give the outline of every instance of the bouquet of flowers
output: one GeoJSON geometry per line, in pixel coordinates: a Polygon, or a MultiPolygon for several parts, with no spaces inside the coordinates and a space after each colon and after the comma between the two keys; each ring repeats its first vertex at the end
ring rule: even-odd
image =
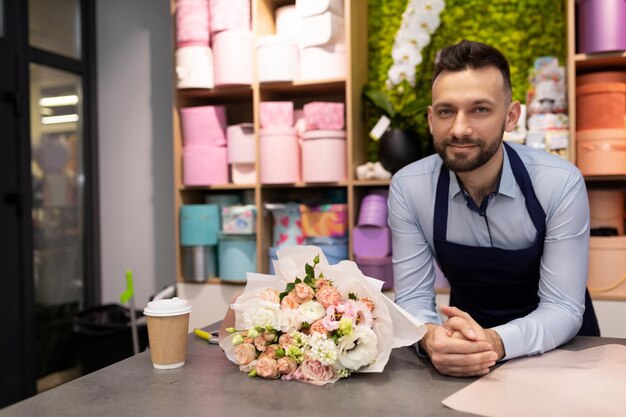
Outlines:
{"type": "Polygon", "coordinates": [[[382,372],[391,352],[391,348],[415,344],[427,331],[424,326],[381,293],[382,282],[363,275],[354,262],[343,261],[335,265],[328,264],[321,250],[312,246],[295,246],[278,251],[279,260],[274,262],[277,276],[248,273],[246,290],[231,306],[235,313],[234,327],[228,328],[229,336],[219,342],[229,359],[250,376],[257,376],[269,379],[295,380],[321,385],[347,377],[353,372],[382,372]]]}

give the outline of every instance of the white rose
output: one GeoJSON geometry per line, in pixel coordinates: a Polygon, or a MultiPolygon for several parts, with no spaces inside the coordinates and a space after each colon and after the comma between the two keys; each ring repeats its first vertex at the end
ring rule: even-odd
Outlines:
{"type": "Polygon", "coordinates": [[[287,334],[300,330],[303,324],[301,314],[295,309],[288,309],[283,311],[283,320],[279,330],[287,334]]]}
{"type": "MultiPolygon", "coordinates": [[[[266,328],[270,327],[274,329],[280,329],[284,316],[279,304],[261,300],[254,300],[241,306],[241,309],[245,328],[250,328],[256,326],[266,328]]],[[[233,306],[238,310],[239,306],[233,306]]]]}
{"type": "Polygon", "coordinates": [[[355,371],[364,366],[371,364],[377,356],[377,336],[373,330],[366,326],[357,326],[350,335],[345,335],[338,339],[339,354],[338,361],[345,368],[355,371]]]}
{"type": "Polygon", "coordinates": [[[319,302],[315,301],[309,301],[300,305],[297,309],[303,320],[308,323],[312,323],[315,321],[320,319],[326,315],[326,309],[319,302]]]}

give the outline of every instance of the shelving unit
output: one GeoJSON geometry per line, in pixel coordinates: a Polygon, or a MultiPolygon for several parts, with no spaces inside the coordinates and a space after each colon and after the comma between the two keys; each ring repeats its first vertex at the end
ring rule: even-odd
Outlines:
{"type": "MultiPolygon", "coordinates": [[[[268,253],[272,238],[272,218],[263,212],[264,203],[285,202],[296,196],[311,192],[330,189],[338,189],[345,193],[349,209],[348,222],[348,236],[350,236],[358,212],[360,200],[371,187],[388,187],[389,181],[359,181],[355,179],[355,167],[367,161],[367,135],[362,118],[361,91],[367,80],[367,3],[359,0],[344,0],[344,10],[346,57],[346,78],[325,79],[312,82],[292,82],[254,83],[250,86],[219,87],[212,89],[198,89],[176,90],[173,110],[174,132],[174,165],[176,242],[180,241],[178,212],[182,204],[203,203],[206,195],[212,193],[240,193],[245,191],[254,192],[254,203],[257,208],[257,222],[256,239],[258,272],[268,272],[268,253]],[[347,181],[324,183],[261,184],[258,178],[256,183],[251,185],[228,184],[202,187],[183,186],[182,175],[182,135],[179,108],[204,105],[226,105],[228,125],[245,122],[253,122],[257,149],[256,166],[258,175],[260,163],[260,102],[266,101],[292,100],[296,109],[311,101],[341,101],[345,103],[347,176],[347,181]]],[[[251,0],[252,24],[255,39],[275,32],[274,12],[278,7],[294,3],[296,1],[266,0],[251,0]]],[[[178,245],[176,260],[177,282],[184,282],[182,270],[182,248],[178,245]]],[[[175,14],[175,1],[171,0],[172,14],[175,14]]],[[[210,279],[208,283],[218,283],[220,279],[210,279]]],[[[349,240],[349,253],[352,253],[352,246],[349,240]]]]}
{"type": "MultiPolygon", "coordinates": [[[[577,53],[576,46],[576,0],[566,0],[567,4],[567,80],[568,102],[570,121],[570,142],[572,162],[576,163],[576,76],[599,71],[626,71],[626,51],[622,51],[592,54],[577,53]]],[[[589,189],[621,189],[626,193],[626,175],[586,175],[585,179],[589,189]]],[[[594,300],[626,301],[626,297],[618,297],[610,295],[597,295],[593,296],[594,300]]]]}

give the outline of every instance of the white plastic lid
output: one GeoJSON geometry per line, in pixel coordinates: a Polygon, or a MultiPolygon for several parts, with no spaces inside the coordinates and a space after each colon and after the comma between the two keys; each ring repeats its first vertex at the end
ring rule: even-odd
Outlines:
{"type": "Polygon", "coordinates": [[[161,317],[164,316],[175,316],[190,313],[192,309],[188,301],[175,297],[171,299],[163,299],[149,302],[144,310],[144,315],[149,316],[161,317]]]}
{"type": "Polygon", "coordinates": [[[311,130],[307,131],[303,134],[303,140],[310,139],[331,138],[335,138],[346,139],[346,130],[311,130]]]}

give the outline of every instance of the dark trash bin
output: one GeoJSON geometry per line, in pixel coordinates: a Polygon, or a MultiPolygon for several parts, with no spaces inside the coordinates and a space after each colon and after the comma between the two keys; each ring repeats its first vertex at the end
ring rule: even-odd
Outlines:
{"type": "MultiPolygon", "coordinates": [[[[77,313],[74,319],[74,332],[76,336],[76,350],[82,373],[87,374],[110,365],[133,355],[133,346],[130,313],[129,308],[116,304],[107,304],[86,309],[77,313]]],[[[148,338],[147,325],[142,311],[138,310],[136,314],[139,346],[140,351],[145,350],[148,345],[148,338]]]]}

